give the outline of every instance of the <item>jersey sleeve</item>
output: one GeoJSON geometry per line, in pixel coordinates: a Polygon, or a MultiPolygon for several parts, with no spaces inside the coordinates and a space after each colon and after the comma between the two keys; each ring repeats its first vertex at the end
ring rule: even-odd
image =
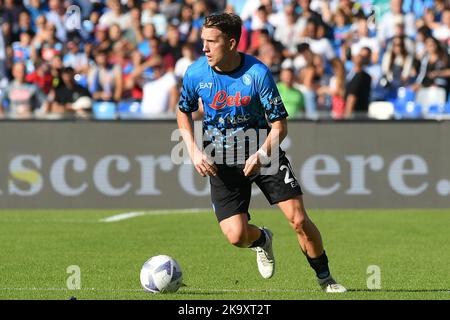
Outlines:
{"type": "Polygon", "coordinates": [[[181,91],[180,98],[178,105],[178,107],[181,111],[185,113],[189,113],[194,112],[198,110],[198,95],[195,89],[195,86],[189,76],[188,70],[183,79],[183,83],[181,91]]]}
{"type": "Polygon", "coordinates": [[[283,119],[288,117],[288,114],[282,101],[281,97],[271,74],[269,69],[264,74],[259,82],[259,88],[258,88],[260,100],[264,108],[269,121],[273,122],[277,120],[283,119]]]}

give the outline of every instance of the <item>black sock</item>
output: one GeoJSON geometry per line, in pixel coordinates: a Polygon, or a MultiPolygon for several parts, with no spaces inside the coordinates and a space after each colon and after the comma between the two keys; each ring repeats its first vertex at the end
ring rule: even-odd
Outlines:
{"type": "Polygon", "coordinates": [[[314,258],[310,258],[309,256],[306,256],[309,263],[316,273],[316,274],[319,279],[323,279],[327,278],[330,274],[329,268],[328,265],[328,259],[326,255],[325,250],[322,255],[318,257],[314,258]]]}
{"type": "Polygon", "coordinates": [[[266,242],[266,238],[265,233],[262,229],[260,229],[261,233],[260,237],[255,241],[251,244],[249,248],[259,247],[263,247],[264,246],[266,242]]]}

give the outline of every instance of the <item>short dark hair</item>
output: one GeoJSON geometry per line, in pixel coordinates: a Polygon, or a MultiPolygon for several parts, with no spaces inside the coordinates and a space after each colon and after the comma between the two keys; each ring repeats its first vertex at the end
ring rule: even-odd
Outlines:
{"type": "Polygon", "coordinates": [[[206,17],[203,26],[205,28],[215,28],[221,31],[230,39],[235,39],[238,44],[241,36],[242,20],[238,15],[231,13],[222,13],[220,14],[213,14],[206,17]]]}

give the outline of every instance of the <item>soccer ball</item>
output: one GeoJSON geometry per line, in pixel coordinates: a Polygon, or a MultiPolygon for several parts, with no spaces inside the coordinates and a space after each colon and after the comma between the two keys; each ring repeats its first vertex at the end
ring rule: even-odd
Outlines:
{"type": "Polygon", "coordinates": [[[140,274],[140,281],[142,286],[146,292],[157,293],[172,293],[177,291],[182,286],[182,272],[178,263],[172,257],[165,255],[158,255],[152,257],[143,264],[140,274]]]}

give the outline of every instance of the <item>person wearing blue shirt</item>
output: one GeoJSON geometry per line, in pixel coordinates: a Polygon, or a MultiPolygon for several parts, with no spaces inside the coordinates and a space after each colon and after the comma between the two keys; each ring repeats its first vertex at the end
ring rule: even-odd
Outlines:
{"type": "Polygon", "coordinates": [[[279,146],[287,134],[287,113],[268,67],[254,57],[238,52],[237,48],[241,32],[242,22],[239,16],[231,13],[224,13],[206,16],[201,33],[204,56],[195,62],[188,68],[184,77],[177,114],[177,122],[190,157],[199,174],[210,179],[212,204],[222,231],[230,243],[240,248],[250,248],[256,251],[258,270],[263,278],[269,278],[273,276],[275,268],[275,260],[272,248],[273,233],[268,229],[249,224],[250,217],[249,210],[252,182],[256,183],[271,204],[277,204],[284,214],[296,233],[301,249],[316,274],[319,285],[325,292],[346,292],[345,288],[334,280],[329,270],[327,257],[323,248],[320,232],[308,216],[304,207],[301,188],[292,171],[289,161],[279,146]],[[204,109],[203,128],[204,144],[202,148],[195,143],[192,115],[199,107],[199,99],[204,109]]]}

